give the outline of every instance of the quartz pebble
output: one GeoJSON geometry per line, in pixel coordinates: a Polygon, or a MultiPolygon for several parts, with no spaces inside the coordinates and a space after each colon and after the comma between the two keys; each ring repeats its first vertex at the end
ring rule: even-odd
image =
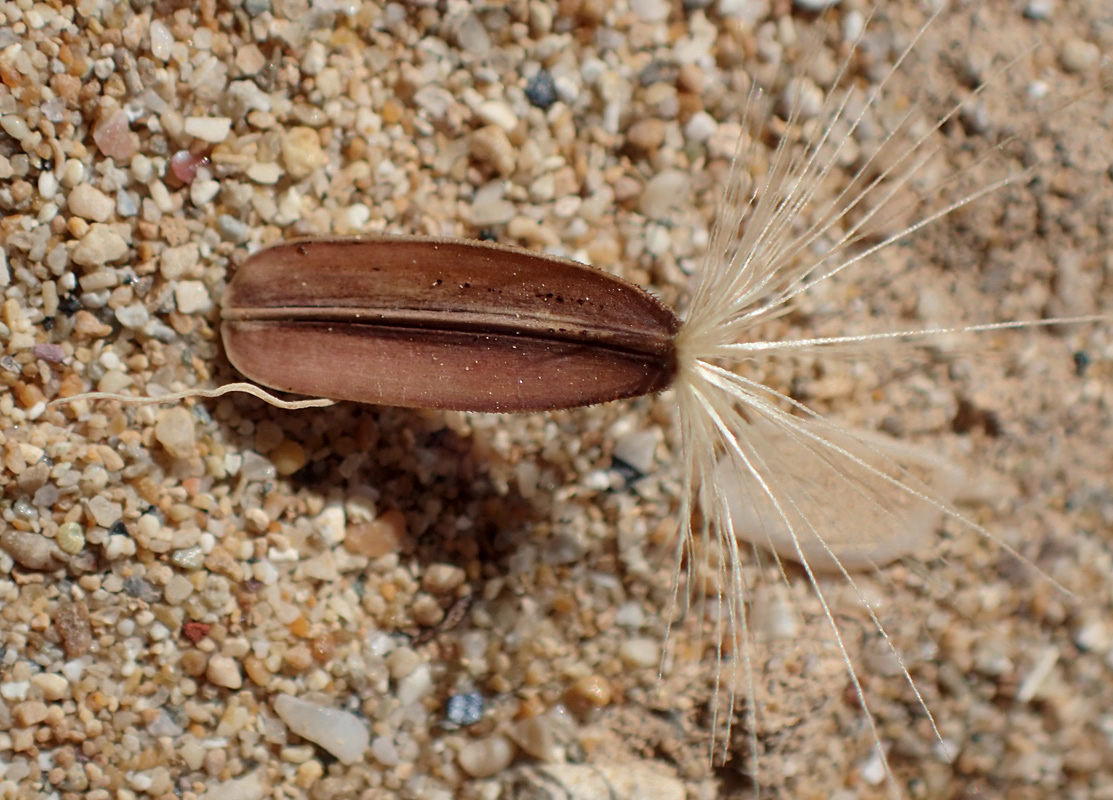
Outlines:
{"type": "Polygon", "coordinates": [[[97,267],[120,260],[126,256],[129,248],[126,241],[115,230],[103,223],[93,223],[85,235],[72,250],[71,257],[74,262],[84,267],[97,267]]]}
{"type": "Polygon", "coordinates": [[[234,690],[240,689],[243,683],[239,665],[232,658],[218,654],[210,657],[206,671],[206,678],[215,685],[234,690]]]}
{"type": "Polygon", "coordinates": [[[88,183],[80,183],[71,190],[67,198],[67,203],[70,211],[80,217],[95,222],[105,222],[110,218],[115,207],[114,201],[104,193],[88,183]]]}
{"type": "Polygon", "coordinates": [[[279,694],[274,701],[275,712],[294,733],[318,745],[345,764],[355,763],[362,757],[370,742],[370,735],[366,724],[359,718],[349,712],[324,706],[286,694],[279,694]]]}
{"type": "Polygon", "coordinates": [[[193,415],[186,409],[179,406],[161,411],[155,429],[155,437],[164,448],[175,458],[188,458],[194,454],[195,442],[195,428],[193,415]]]}
{"type": "Polygon", "coordinates": [[[327,158],[322,149],[319,135],[314,129],[307,127],[294,127],[287,131],[282,140],[282,152],[283,162],[288,173],[295,179],[301,179],[309,176],[313,171],[327,163],[327,158]]]}
{"type": "Polygon", "coordinates": [[[36,533],[7,530],[0,534],[0,547],[6,552],[21,566],[27,569],[40,571],[53,570],[59,565],[55,558],[56,549],[54,543],[41,534],[36,533]]]}
{"type": "Polygon", "coordinates": [[[513,760],[515,753],[514,744],[502,735],[494,735],[489,737],[468,743],[458,752],[458,761],[462,769],[469,775],[476,778],[492,777],[507,768],[513,760]]]}
{"type": "Polygon", "coordinates": [[[226,140],[231,130],[232,120],[227,117],[194,117],[186,117],[184,124],[184,131],[188,135],[208,143],[217,144],[226,140]]]}

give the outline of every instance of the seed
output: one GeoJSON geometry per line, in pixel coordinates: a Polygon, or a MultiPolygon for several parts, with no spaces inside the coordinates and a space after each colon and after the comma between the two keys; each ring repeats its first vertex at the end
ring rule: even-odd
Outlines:
{"type": "Polygon", "coordinates": [[[256,254],[239,269],[224,296],[222,338],[230,361],[243,374],[264,386],[310,396],[397,406],[476,411],[519,412],[574,407],[651,393],[667,388],[676,373],[674,338],[681,324],[672,311],[643,290],[602,271],[575,262],[489,243],[410,237],[315,240],[282,244],[256,254]]]}

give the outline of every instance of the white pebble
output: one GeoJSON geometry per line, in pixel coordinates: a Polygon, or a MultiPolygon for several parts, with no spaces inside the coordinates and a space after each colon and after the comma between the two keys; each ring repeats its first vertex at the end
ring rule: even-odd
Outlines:
{"type": "Polygon", "coordinates": [[[278,182],[282,175],[282,169],[276,162],[260,162],[251,165],[246,172],[247,177],[254,182],[265,185],[272,185],[278,182]]]}
{"type": "Polygon", "coordinates": [[[210,788],[200,796],[199,800],[262,800],[266,792],[266,788],[260,776],[261,769],[242,778],[227,780],[210,788]]]}
{"type": "Polygon", "coordinates": [[[1033,20],[1046,20],[1050,17],[1054,9],[1054,0],[1029,0],[1024,11],[1024,16],[1033,20]]]}
{"type": "Polygon", "coordinates": [[[274,701],[275,712],[293,732],[305,739],[318,745],[345,764],[352,764],[359,760],[369,745],[370,737],[366,724],[359,718],[348,712],[323,706],[286,694],[279,694],[274,701]]]}
{"type": "Polygon", "coordinates": [[[502,735],[495,735],[487,738],[471,742],[463,747],[458,754],[458,761],[462,769],[470,776],[476,778],[486,778],[497,774],[508,767],[514,758],[514,744],[502,735]]]}
{"type": "Polygon", "coordinates": [[[210,179],[206,180],[196,180],[190,186],[190,201],[196,207],[202,206],[214,199],[220,191],[220,183],[215,180],[210,179]]]}
{"type": "Polygon", "coordinates": [[[27,122],[21,117],[13,114],[9,114],[0,119],[0,127],[10,136],[18,141],[22,141],[31,135],[31,131],[27,122]]]}
{"type": "Polygon", "coordinates": [[[179,605],[194,592],[194,585],[185,577],[181,575],[174,575],[167,584],[164,589],[164,597],[167,603],[174,606],[179,605]]]}
{"type": "Polygon", "coordinates": [[[86,234],[73,249],[71,256],[73,261],[81,266],[94,267],[122,259],[128,252],[127,242],[109,226],[102,223],[93,223],[86,234]]]}
{"type": "Polygon", "coordinates": [[[705,111],[699,111],[692,116],[684,128],[685,137],[691,142],[702,143],[708,140],[716,131],[718,127],[718,122],[709,114],[705,111]]]}
{"type": "Polygon", "coordinates": [[[46,701],[50,702],[62,700],[68,696],[70,687],[69,681],[64,677],[56,673],[39,673],[31,677],[31,684],[38,688],[46,701]]]}
{"type": "Polygon", "coordinates": [[[333,504],[326,507],[317,517],[315,521],[315,528],[317,533],[326,544],[330,546],[341,544],[344,540],[346,535],[346,512],[341,504],[333,504]]]}
{"type": "Polygon", "coordinates": [[[149,313],[145,307],[140,303],[134,303],[127,306],[123,306],[117,309],[115,313],[117,320],[122,325],[130,330],[140,330],[144,328],[149,321],[149,313]]]}
{"type": "Polygon", "coordinates": [[[184,130],[187,135],[214,144],[223,142],[229,135],[233,119],[226,117],[186,117],[184,124],[184,130]]]}
{"type": "Polygon", "coordinates": [[[671,3],[666,0],[631,0],[630,9],[641,22],[654,23],[667,21],[671,9],[671,3]]]}
{"type": "Polygon", "coordinates": [[[195,429],[193,415],[185,408],[178,407],[164,410],[159,414],[155,429],[155,437],[174,458],[187,458],[193,455],[195,444],[195,429]]]}
{"type": "Polygon", "coordinates": [[[498,101],[488,101],[481,104],[476,110],[476,114],[484,123],[496,125],[507,133],[513,132],[518,124],[518,117],[506,103],[498,101]]]}
{"type": "Polygon", "coordinates": [[[624,641],[620,646],[618,652],[619,658],[628,669],[642,669],[659,666],[661,653],[659,641],[645,637],[637,637],[624,641]]]}
{"type": "Polygon", "coordinates": [[[90,184],[83,182],[74,187],[70,192],[67,198],[69,209],[75,215],[94,222],[105,222],[110,218],[115,206],[114,201],[107,195],[90,184]]]}
{"type": "Polygon", "coordinates": [[[243,682],[239,666],[236,661],[229,657],[218,654],[210,658],[206,671],[206,678],[215,685],[234,690],[241,689],[243,682]]]}
{"type": "Polygon", "coordinates": [[[184,314],[201,313],[209,311],[212,307],[212,299],[204,283],[200,281],[192,281],[184,280],[178,282],[174,289],[176,303],[178,311],[184,314]]]}
{"type": "Polygon", "coordinates": [[[433,683],[430,669],[428,664],[422,664],[409,675],[400,681],[396,693],[397,700],[403,707],[416,702],[427,696],[433,690],[433,683]]]}
{"type": "Polygon", "coordinates": [[[687,198],[689,186],[689,177],[685,172],[678,170],[664,170],[652,178],[646,186],[639,200],[639,210],[648,218],[654,220],[665,220],[687,198]]]}
{"type": "Polygon", "coordinates": [[[1100,58],[1101,52],[1097,45],[1079,38],[1071,38],[1063,46],[1060,52],[1060,61],[1065,70],[1076,73],[1085,71],[1094,67],[1100,58]]]}
{"type": "Polygon", "coordinates": [[[173,42],[173,37],[168,27],[161,20],[153,20],[149,26],[151,54],[156,58],[164,62],[169,60],[171,53],[171,49],[173,42]]]}
{"type": "Polygon", "coordinates": [[[793,5],[797,8],[803,11],[815,13],[820,12],[826,9],[840,4],[842,0],[793,0],[793,5]]]}

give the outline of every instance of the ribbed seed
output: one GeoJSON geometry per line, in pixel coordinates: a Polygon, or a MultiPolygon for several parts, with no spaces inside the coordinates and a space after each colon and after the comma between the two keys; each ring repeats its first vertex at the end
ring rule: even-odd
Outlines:
{"type": "Polygon", "coordinates": [[[676,375],[675,337],[681,323],[669,308],[638,287],[599,270],[571,261],[490,243],[415,237],[350,238],[283,243],[252,256],[236,273],[223,299],[222,339],[230,361],[244,376],[271,388],[311,396],[395,406],[498,412],[540,411],[587,405],[664,390],[676,375]]]}

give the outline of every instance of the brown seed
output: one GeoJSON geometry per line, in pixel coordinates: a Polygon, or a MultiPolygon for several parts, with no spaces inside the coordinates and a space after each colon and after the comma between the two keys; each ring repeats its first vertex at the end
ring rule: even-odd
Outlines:
{"type": "Polygon", "coordinates": [[[222,336],[230,362],[244,375],[268,387],[318,397],[407,407],[506,412],[541,411],[591,404],[661,391],[671,383],[676,371],[674,339],[681,323],[669,308],[639,288],[599,270],[575,262],[490,243],[411,237],[327,239],[282,244],[254,255],[237,271],[224,297],[222,336]]]}

